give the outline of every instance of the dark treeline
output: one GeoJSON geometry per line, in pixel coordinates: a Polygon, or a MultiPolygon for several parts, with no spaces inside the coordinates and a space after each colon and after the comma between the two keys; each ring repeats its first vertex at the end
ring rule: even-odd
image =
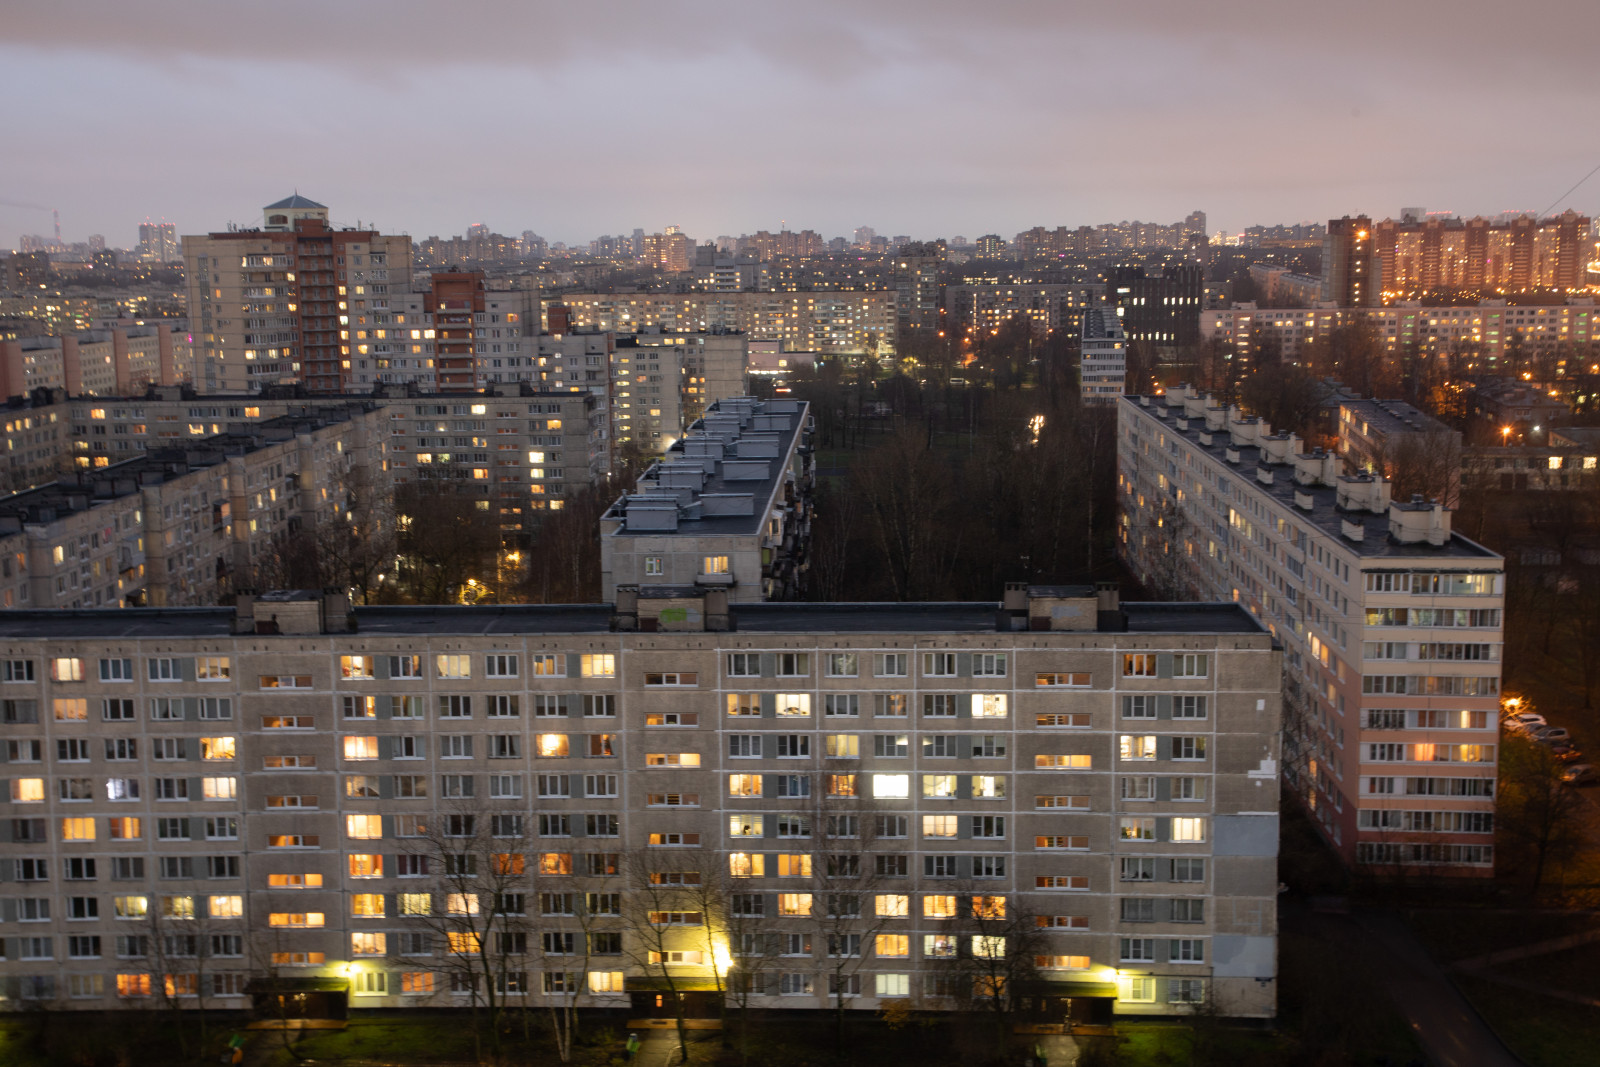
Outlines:
{"type": "Polygon", "coordinates": [[[816,600],[996,600],[1005,581],[1084,582],[1120,575],[1113,545],[1115,514],[1115,409],[1082,409],[1071,370],[1055,374],[1047,356],[1026,388],[1022,373],[964,372],[968,382],[954,386],[898,375],[848,380],[842,368],[825,365],[813,379],[795,383],[795,396],[812,401],[820,472],[807,597],[816,600]]]}
{"type": "Polygon", "coordinates": [[[599,518],[632,476],[605,485],[586,488],[560,499],[561,508],[524,512],[532,530],[520,538],[502,528],[500,517],[484,506],[484,497],[461,493],[449,483],[421,482],[397,485],[390,495],[356,493],[349,503],[348,519],[339,516],[301,528],[279,541],[257,561],[252,584],[259,588],[346,588],[358,604],[543,603],[592,603],[600,601],[599,518]]]}

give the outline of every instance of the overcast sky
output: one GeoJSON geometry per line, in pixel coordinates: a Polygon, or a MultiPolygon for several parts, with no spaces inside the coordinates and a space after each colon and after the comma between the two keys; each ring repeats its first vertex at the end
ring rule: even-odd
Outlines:
{"type": "MultiPolygon", "coordinates": [[[[461,234],[470,223],[567,242],[676,224],[698,239],[788,226],[834,236],[868,224],[882,234],[932,238],[1130,219],[1171,222],[1199,207],[1214,231],[1367,212],[1381,218],[1411,204],[1469,214],[1545,209],[1600,161],[1593,52],[1600,28],[1597,0],[971,0],[565,0],[270,0],[4,0],[0,23],[0,248],[26,233],[49,233],[55,207],[68,242],[101,232],[112,246],[131,246],[145,218],[175,222],[182,234],[259,223],[261,206],[297,190],[330,206],[337,224],[367,223],[416,236],[461,234]]],[[[1600,174],[1558,205],[1590,213],[1600,207],[1600,174]]]]}

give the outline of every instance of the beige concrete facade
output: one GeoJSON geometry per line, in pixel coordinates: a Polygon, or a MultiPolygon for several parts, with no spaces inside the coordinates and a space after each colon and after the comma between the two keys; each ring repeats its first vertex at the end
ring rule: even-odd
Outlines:
{"type": "Polygon", "coordinates": [[[1109,1014],[1173,1015],[1211,1004],[1224,1015],[1274,1015],[1279,652],[1271,638],[1234,605],[1123,605],[1087,589],[1017,589],[1002,604],[737,606],[648,589],[617,607],[350,609],[337,597],[276,595],[213,611],[10,615],[0,620],[4,753],[0,983],[29,1004],[84,1010],[145,1003],[152,984],[172,983],[178,1006],[245,1006],[245,984],[264,977],[348,978],[354,1008],[465,1005],[443,921],[451,883],[421,863],[424,824],[471,849],[462,815],[493,821],[495,868],[517,873],[498,890],[518,941],[501,943],[509,1002],[543,1005],[576,988],[578,1005],[619,1006],[668,967],[678,979],[706,981],[712,967],[755,975],[753,1005],[825,1010],[844,944],[847,1007],[870,1012],[899,997],[930,1009],[969,1005],[960,962],[980,946],[964,919],[967,895],[1016,920],[1016,950],[1047,1022],[1065,1019],[1065,997],[1098,998],[1109,1014]],[[654,886],[711,878],[727,902],[673,911],[667,947],[690,955],[652,967],[626,914],[646,892],[641,866],[654,886]],[[171,935],[199,934],[199,953],[151,953],[171,935]],[[844,931],[824,903],[843,890],[850,901],[844,931]],[[572,953],[564,939],[587,936],[599,951],[572,953]],[[707,926],[728,954],[705,953],[707,926]],[[567,915],[587,895],[594,913],[567,915]]]}
{"type": "Polygon", "coordinates": [[[633,492],[619,497],[600,519],[602,596],[614,596],[618,586],[640,583],[721,588],[737,603],[797,598],[803,588],[809,540],[814,463],[809,451],[810,407],[803,401],[736,399],[718,401],[663,458],[640,477],[633,492]]]}
{"type": "Polygon", "coordinates": [[[0,499],[0,606],[7,608],[72,608],[211,605],[240,585],[250,586],[257,567],[292,530],[334,520],[357,487],[387,493],[388,476],[379,410],[351,405],[304,417],[279,417],[244,432],[226,433],[179,447],[161,447],[117,465],[78,472],[68,481],[0,499]]]}
{"type": "MultiPolygon", "coordinates": [[[[408,236],[327,227],[325,208],[300,215],[268,212],[265,219],[284,217],[285,223],[267,222],[263,229],[219,232],[182,237],[190,325],[195,337],[195,384],[202,392],[259,392],[264,385],[302,381],[317,392],[341,392],[364,374],[377,381],[377,331],[397,331],[393,308],[411,289],[412,244],[408,236]],[[354,337],[357,333],[373,333],[365,342],[354,337]],[[356,350],[363,345],[373,346],[366,354],[356,350]]],[[[386,337],[380,342],[387,348],[399,343],[386,337]]]]}
{"type": "Polygon", "coordinates": [[[23,398],[37,390],[64,390],[72,395],[119,396],[154,385],[175,385],[192,380],[193,360],[189,331],[180,324],[155,323],[141,326],[117,327],[51,337],[36,337],[0,342],[0,395],[23,398]]]}
{"type": "Polygon", "coordinates": [[[789,349],[840,354],[862,353],[872,341],[884,354],[891,350],[896,336],[897,293],[891,289],[796,292],[569,294],[559,299],[569,309],[572,326],[624,333],[648,326],[689,334],[721,328],[743,332],[753,340],[778,339],[789,349]]]}

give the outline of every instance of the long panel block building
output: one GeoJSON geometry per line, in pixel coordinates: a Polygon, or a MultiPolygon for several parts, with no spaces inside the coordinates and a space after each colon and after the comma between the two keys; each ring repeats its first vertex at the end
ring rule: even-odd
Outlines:
{"type": "Polygon", "coordinates": [[[1188,1012],[1203,1004],[1242,1017],[1274,1014],[1280,650],[1271,636],[1236,604],[1120,604],[1114,589],[1011,586],[1000,604],[730,604],[725,588],[622,586],[613,605],[353,609],[336,593],[242,595],[236,608],[0,613],[0,994],[11,1004],[90,1009],[152,1002],[265,1009],[310,988],[320,1009],[462,1005],[491,991],[513,1003],[628,1006],[653,1015],[671,982],[697,1014],[714,1014],[718,990],[776,1008],[878,1008],[899,997],[929,1008],[970,1006],[1008,987],[1036,1017],[1055,1021],[1188,1012]]]}
{"type": "Polygon", "coordinates": [[[1124,397],[1118,407],[1119,479],[1124,555],[1140,579],[1167,595],[1236,602],[1284,642],[1285,654],[1285,781],[1347,861],[1377,869],[1426,868],[1457,875],[1491,877],[1504,596],[1504,558],[1451,530],[1449,509],[1435,500],[1393,501],[1383,476],[1342,474],[1338,455],[1302,452],[1298,439],[1182,386],[1162,396],[1124,397]]]}

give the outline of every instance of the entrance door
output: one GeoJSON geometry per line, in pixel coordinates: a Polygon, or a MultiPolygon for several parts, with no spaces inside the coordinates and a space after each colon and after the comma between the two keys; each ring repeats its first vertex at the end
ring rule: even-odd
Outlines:
{"type": "Polygon", "coordinates": [[[1113,1021],[1115,999],[1108,997],[1075,997],[1067,999],[1067,1014],[1071,1024],[1078,1025],[1109,1026],[1113,1021]]]}

